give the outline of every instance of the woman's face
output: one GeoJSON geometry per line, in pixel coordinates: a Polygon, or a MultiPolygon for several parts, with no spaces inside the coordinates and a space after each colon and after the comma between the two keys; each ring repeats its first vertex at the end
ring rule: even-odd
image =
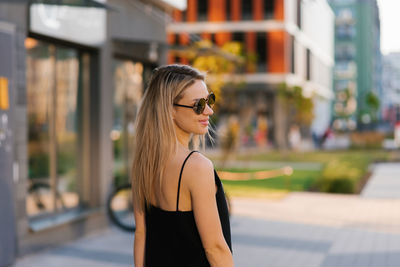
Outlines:
{"type": "MultiPolygon", "coordinates": [[[[186,107],[174,106],[174,112],[173,117],[176,124],[179,128],[188,133],[192,133],[198,135],[202,135],[208,132],[208,128],[209,122],[209,118],[213,113],[213,111],[209,105],[207,104],[202,114],[196,114],[194,110],[186,107]]],[[[176,104],[191,106],[193,106],[198,99],[202,98],[206,99],[209,94],[205,83],[201,80],[196,80],[195,83],[190,86],[183,92],[183,96],[176,104]]]]}

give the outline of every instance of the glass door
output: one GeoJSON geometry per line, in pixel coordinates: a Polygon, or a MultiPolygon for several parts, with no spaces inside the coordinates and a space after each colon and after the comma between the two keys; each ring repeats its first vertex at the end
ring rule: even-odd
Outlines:
{"type": "Polygon", "coordinates": [[[134,124],[137,114],[138,106],[143,94],[143,64],[139,62],[135,62],[128,60],[115,59],[113,64],[114,68],[114,112],[113,129],[111,135],[113,142],[114,165],[113,172],[116,185],[120,185],[129,181],[129,177],[132,161],[132,154],[133,136],[135,131],[134,124]]]}
{"type": "Polygon", "coordinates": [[[80,135],[79,119],[82,115],[82,108],[77,104],[83,102],[79,99],[83,94],[79,91],[83,90],[80,80],[80,70],[82,66],[81,55],[77,49],[63,47],[29,38],[26,40],[27,58],[27,102],[28,124],[28,171],[29,183],[26,204],[28,216],[32,218],[42,217],[46,215],[64,212],[78,207],[80,203],[80,195],[77,187],[83,177],[78,177],[78,162],[80,150],[78,144],[80,135]]]}

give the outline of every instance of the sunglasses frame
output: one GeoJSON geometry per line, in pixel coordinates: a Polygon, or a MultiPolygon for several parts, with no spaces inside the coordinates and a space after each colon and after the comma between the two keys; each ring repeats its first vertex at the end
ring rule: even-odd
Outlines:
{"type": "Polygon", "coordinates": [[[182,107],[189,108],[193,109],[194,112],[199,115],[203,113],[205,109],[206,105],[206,104],[210,106],[211,109],[213,104],[214,106],[215,100],[215,95],[212,91],[207,97],[205,100],[205,98],[201,98],[197,100],[193,106],[183,105],[175,103],[172,105],[182,107]],[[199,105],[201,101],[204,101],[204,106],[203,104],[201,110],[198,110],[199,105]],[[210,97],[213,96],[213,99],[214,103],[210,104],[209,103],[210,97]]]}

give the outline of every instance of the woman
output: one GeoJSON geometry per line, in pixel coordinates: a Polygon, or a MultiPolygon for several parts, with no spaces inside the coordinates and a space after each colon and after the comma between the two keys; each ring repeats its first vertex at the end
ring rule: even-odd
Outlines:
{"type": "Polygon", "coordinates": [[[136,227],[134,246],[134,256],[135,266],[219,266],[228,267],[233,265],[229,219],[226,201],[221,183],[209,159],[198,152],[189,150],[190,141],[197,146],[201,140],[204,147],[204,135],[208,132],[209,118],[213,113],[212,107],[216,97],[207,90],[203,75],[195,69],[184,65],[167,65],[155,70],[144,96],[138,113],[136,129],[135,148],[132,172],[136,227]]]}

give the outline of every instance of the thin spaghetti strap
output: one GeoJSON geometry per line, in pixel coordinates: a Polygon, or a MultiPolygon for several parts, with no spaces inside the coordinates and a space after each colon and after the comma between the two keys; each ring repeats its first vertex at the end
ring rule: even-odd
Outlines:
{"type": "Polygon", "coordinates": [[[179,205],[180,189],[182,174],[184,166],[186,162],[191,155],[192,154],[198,151],[191,151],[184,161],[182,165],[179,177],[178,188],[177,192],[177,196],[176,211],[178,211],[179,205]]]}

